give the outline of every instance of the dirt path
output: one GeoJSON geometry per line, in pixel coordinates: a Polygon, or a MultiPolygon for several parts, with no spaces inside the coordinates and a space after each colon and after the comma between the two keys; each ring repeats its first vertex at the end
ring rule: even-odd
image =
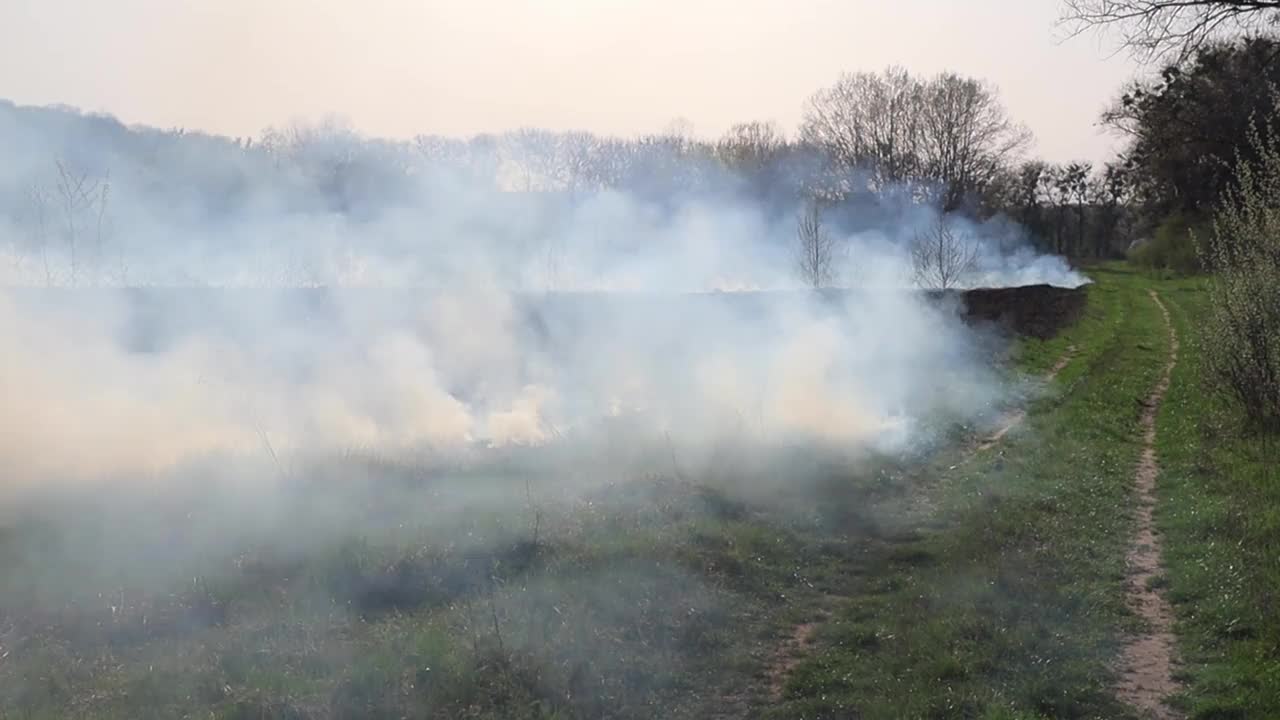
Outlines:
{"type": "Polygon", "coordinates": [[[817,617],[794,627],[790,635],[784,640],[767,672],[769,683],[769,699],[774,702],[781,700],[786,679],[806,656],[819,626],[830,617],[830,612],[824,608],[819,611],[817,617]]]}
{"type": "Polygon", "coordinates": [[[1155,720],[1171,720],[1180,716],[1164,704],[1165,700],[1179,688],[1173,678],[1174,656],[1173,614],[1170,606],[1158,589],[1151,587],[1161,569],[1161,541],[1155,530],[1153,518],[1156,484],[1159,472],[1155,447],[1157,415],[1168,388],[1179,350],[1179,342],[1167,309],[1156,292],[1151,291],[1150,296],[1160,309],[1169,332],[1170,352],[1160,380],[1144,404],[1140,425],[1143,431],[1143,450],[1135,475],[1135,491],[1137,498],[1137,531],[1127,557],[1129,567],[1128,602],[1147,625],[1145,632],[1129,639],[1122,651],[1120,661],[1121,679],[1117,691],[1119,698],[1155,720]]]}
{"type": "MultiPolygon", "coordinates": [[[[1017,409],[1005,416],[1001,421],[994,432],[981,440],[976,446],[975,451],[984,451],[996,445],[1011,431],[1027,418],[1025,409],[1017,409]]],[[[1055,379],[1074,357],[1077,351],[1076,346],[1069,346],[1064,353],[1046,373],[1043,377],[1043,381],[1047,383],[1055,379]]]]}

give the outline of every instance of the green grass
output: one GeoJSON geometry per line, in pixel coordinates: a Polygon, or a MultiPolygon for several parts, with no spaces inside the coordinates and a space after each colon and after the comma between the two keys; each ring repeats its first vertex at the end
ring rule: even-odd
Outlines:
{"type": "Polygon", "coordinates": [[[1197,321],[1205,316],[1208,299],[1204,279],[1167,284],[1163,291],[1184,346],[1171,389],[1159,418],[1158,448],[1163,468],[1157,522],[1166,539],[1165,555],[1169,598],[1175,605],[1187,690],[1181,702],[1192,718],[1215,719],[1280,717],[1280,477],[1277,439],[1252,434],[1242,427],[1237,413],[1205,389],[1197,348],[1197,321]]]}
{"type": "Polygon", "coordinates": [[[1030,370],[1043,371],[1072,344],[1078,353],[1055,383],[1055,392],[1034,406],[1026,423],[1005,442],[952,469],[947,464],[927,489],[940,513],[934,528],[909,543],[885,550],[881,566],[844,592],[835,619],[819,632],[819,651],[799,667],[788,684],[785,703],[765,714],[777,718],[830,718],[979,717],[983,718],[1128,717],[1109,690],[1120,634],[1131,621],[1123,601],[1124,554],[1131,520],[1126,512],[1137,454],[1138,401],[1150,392],[1167,348],[1162,318],[1145,293],[1147,280],[1114,267],[1096,271],[1086,317],[1066,334],[1046,343],[1025,343],[1020,359],[1030,370]]]}
{"type": "MultiPolygon", "coordinates": [[[[1123,601],[1140,402],[1156,383],[1168,350],[1166,327],[1147,290],[1159,289],[1183,339],[1182,357],[1159,421],[1162,475],[1157,521],[1166,536],[1164,586],[1176,605],[1187,692],[1178,701],[1198,718],[1280,717],[1280,546],[1280,499],[1270,444],[1246,436],[1200,384],[1193,339],[1205,300],[1200,280],[1165,281],[1113,264],[1096,269],[1084,318],[1055,339],[1020,343],[1011,375],[1039,376],[1073,346],[1073,360],[1048,387],[1028,383],[1028,418],[999,445],[973,455],[963,442],[920,459],[867,458],[855,468],[800,455],[756,472],[782,481],[749,488],[728,470],[698,484],[654,477],[569,496],[538,485],[474,478],[466,484],[516,498],[504,505],[465,501],[442,513],[439,488],[408,470],[388,485],[350,485],[349,496],[307,499],[299,518],[359,499],[378,505],[348,532],[291,532],[320,540],[275,547],[257,529],[234,554],[208,554],[151,573],[135,552],[175,533],[159,513],[129,511],[123,540],[96,499],[76,507],[69,530],[46,514],[0,532],[0,656],[0,719],[211,717],[262,720],[352,718],[985,718],[1133,718],[1111,692],[1121,638],[1141,627],[1123,601]],[[784,681],[780,702],[769,695],[769,673],[796,624],[820,619],[812,645],[784,681]],[[803,462],[805,482],[787,475],[803,462]],[[116,560],[135,574],[121,579],[116,560]]],[[[196,497],[192,527],[218,498],[196,497]]]]}
{"type": "Polygon", "coordinates": [[[75,715],[110,718],[206,716],[219,718],[454,717],[496,718],[645,717],[661,706],[677,717],[696,717],[701,694],[714,690],[727,671],[718,661],[725,655],[747,655],[754,638],[730,631],[748,627],[778,602],[774,586],[791,582],[782,570],[799,556],[784,532],[707,513],[686,513],[682,519],[658,512],[639,521],[628,505],[602,506],[545,529],[537,545],[514,545],[511,552],[480,554],[440,544],[391,544],[360,538],[308,554],[300,561],[254,560],[252,572],[223,570],[214,583],[184,595],[170,594],[166,602],[186,609],[205,593],[217,594],[223,610],[213,622],[186,622],[169,632],[160,630],[156,617],[182,613],[154,601],[105,614],[88,599],[57,611],[53,625],[20,623],[11,655],[0,665],[0,718],[54,718],[75,715]]]}

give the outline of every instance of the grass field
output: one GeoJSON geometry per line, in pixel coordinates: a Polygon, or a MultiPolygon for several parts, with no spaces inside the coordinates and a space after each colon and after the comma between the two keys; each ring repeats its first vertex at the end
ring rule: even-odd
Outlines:
{"type": "Polygon", "coordinates": [[[1019,361],[1030,371],[1042,370],[1073,345],[1077,353],[1059,376],[1050,395],[1033,405],[1026,422],[995,447],[966,459],[944,460],[927,474],[928,482],[919,489],[938,510],[930,524],[882,551],[879,565],[844,593],[833,620],[817,635],[817,648],[790,679],[785,703],[771,712],[772,717],[984,717],[989,718],[1126,717],[1111,693],[1111,665],[1129,617],[1123,601],[1124,552],[1130,520],[1126,508],[1138,450],[1136,432],[1139,404],[1154,383],[1167,342],[1159,312],[1146,296],[1141,278],[1108,268],[1097,272],[1086,317],[1069,332],[1047,343],[1026,345],[1019,361]]]}
{"type": "MultiPolygon", "coordinates": [[[[1193,344],[1184,354],[1161,415],[1158,445],[1165,467],[1158,523],[1165,534],[1169,597],[1178,611],[1178,632],[1186,668],[1187,691],[1180,701],[1194,719],[1280,718],[1280,469],[1277,439],[1254,434],[1241,426],[1238,416],[1201,388],[1199,356],[1193,344]]],[[[1185,337],[1195,338],[1196,323],[1205,313],[1207,298],[1202,280],[1164,283],[1163,294],[1170,304],[1175,324],[1185,337]]]]}
{"type": "Polygon", "coordinates": [[[330,500],[345,507],[373,495],[351,532],[315,532],[316,541],[285,548],[269,542],[270,527],[230,549],[182,556],[182,573],[122,571],[176,562],[170,556],[147,559],[137,548],[187,542],[210,498],[178,498],[169,506],[106,503],[106,511],[59,505],[68,514],[18,518],[0,531],[0,717],[5,718],[809,718],[1132,718],[1111,692],[1123,635],[1141,629],[1124,602],[1125,552],[1130,539],[1132,475],[1139,452],[1138,417],[1169,351],[1164,321],[1147,290],[1161,292],[1183,341],[1182,359],[1158,423],[1162,474],[1157,520],[1165,534],[1168,590],[1177,610],[1186,693],[1177,702],[1198,718],[1280,718],[1280,506],[1269,443],[1245,436],[1200,385],[1193,338],[1206,300],[1199,281],[1155,280],[1119,265],[1095,269],[1085,318],[1053,340],[1023,342],[1010,374],[1038,377],[1071,350],[1071,360],[1051,384],[1029,384],[1028,415],[999,443],[981,450],[963,437],[923,458],[868,457],[849,467],[802,456],[754,472],[776,479],[746,492],[729,471],[707,478],[657,477],[599,486],[584,494],[557,494],[553,484],[476,477],[467,486],[508,498],[505,505],[448,499],[410,468],[383,468],[375,485],[330,500]],[[144,518],[172,516],[178,507],[194,518],[176,528],[144,518]]]}

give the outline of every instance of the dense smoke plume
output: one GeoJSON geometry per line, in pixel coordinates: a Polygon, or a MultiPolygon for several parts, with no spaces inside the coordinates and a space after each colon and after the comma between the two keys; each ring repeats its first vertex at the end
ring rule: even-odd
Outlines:
{"type": "Polygon", "coordinates": [[[735,645],[745,610],[783,602],[808,575],[794,528],[834,534],[893,532],[902,515],[898,473],[960,428],[981,428],[1023,389],[992,362],[1008,338],[963,320],[959,296],[913,288],[912,245],[931,227],[945,227],[966,263],[945,273],[953,287],[1083,282],[1061,259],[1038,255],[1017,225],[976,212],[938,213],[940,189],[917,181],[897,187],[815,148],[761,132],[712,146],[673,132],[629,141],[529,130],[463,141],[424,137],[409,143],[366,140],[334,124],[271,133],[252,141],[125,127],[109,118],[0,106],[0,445],[0,705],[47,717],[226,714],[238,717],[654,717],[657,701],[735,645]],[[812,243],[807,279],[796,262],[806,236],[812,243]],[[286,673],[290,689],[258,681],[286,673]]]}
{"type": "MultiPolygon", "coordinates": [[[[0,107],[0,251],[3,255],[0,331],[10,347],[1,360],[0,462],[11,485],[29,486],[68,479],[154,477],[214,456],[285,466],[294,459],[343,452],[465,454],[493,448],[560,446],[598,455],[609,427],[626,427],[632,449],[677,447],[690,460],[725,435],[748,437],[757,448],[810,443],[834,448],[903,449],[921,441],[936,423],[976,418],[1003,398],[987,365],[985,340],[959,323],[953,309],[908,291],[910,240],[939,216],[916,192],[859,191],[859,176],[803,148],[777,153],[750,171],[729,166],[688,138],[666,135],[631,142],[529,131],[463,141],[422,138],[411,144],[365,140],[335,125],[296,129],[254,142],[123,127],[110,118],[0,107]],[[797,213],[812,196],[826,198],[822,223],[840,248],[831,289],[805,291],[793,265],[797,213]]],[[[1035,254],[1016,226],[949,215],[978,256],[965,286],[1084,282],[1062,260],[1035,254]]]]}

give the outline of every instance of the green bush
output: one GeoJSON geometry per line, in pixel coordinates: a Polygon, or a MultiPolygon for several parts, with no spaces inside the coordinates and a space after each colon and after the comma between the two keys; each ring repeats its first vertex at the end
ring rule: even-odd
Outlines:
{"type": "MultiPolygon", "coordinates": [[[[1210,319],[1204,328],[1203,349],[1210,384],[1239,404],[1252,424],[1271,429],[1280,428],[1280,206],[1280,148],[1256,131],[1252,137],[1259,159],[1255,162],[1241,162],[1237,176],[1237,187],[1224,197],[1202,250],[1204,264],[1212,270],[1210,319]]],[[[1276,137],[1274,133],[1266,133],[1268,139],[1276,137]]]]}
{"type": "Polygon", "coordinates": [[[1151,240],[1131,250],[1128,255],[1130,261],[1142,267],[1155,270],[1168,270],[1181,274],[1192,274],[1202,271],[1202,266],[1197,247],[1196,237],[1203,234],[1205,223],[1176,212],[1159,225],[1151,240]]]}

